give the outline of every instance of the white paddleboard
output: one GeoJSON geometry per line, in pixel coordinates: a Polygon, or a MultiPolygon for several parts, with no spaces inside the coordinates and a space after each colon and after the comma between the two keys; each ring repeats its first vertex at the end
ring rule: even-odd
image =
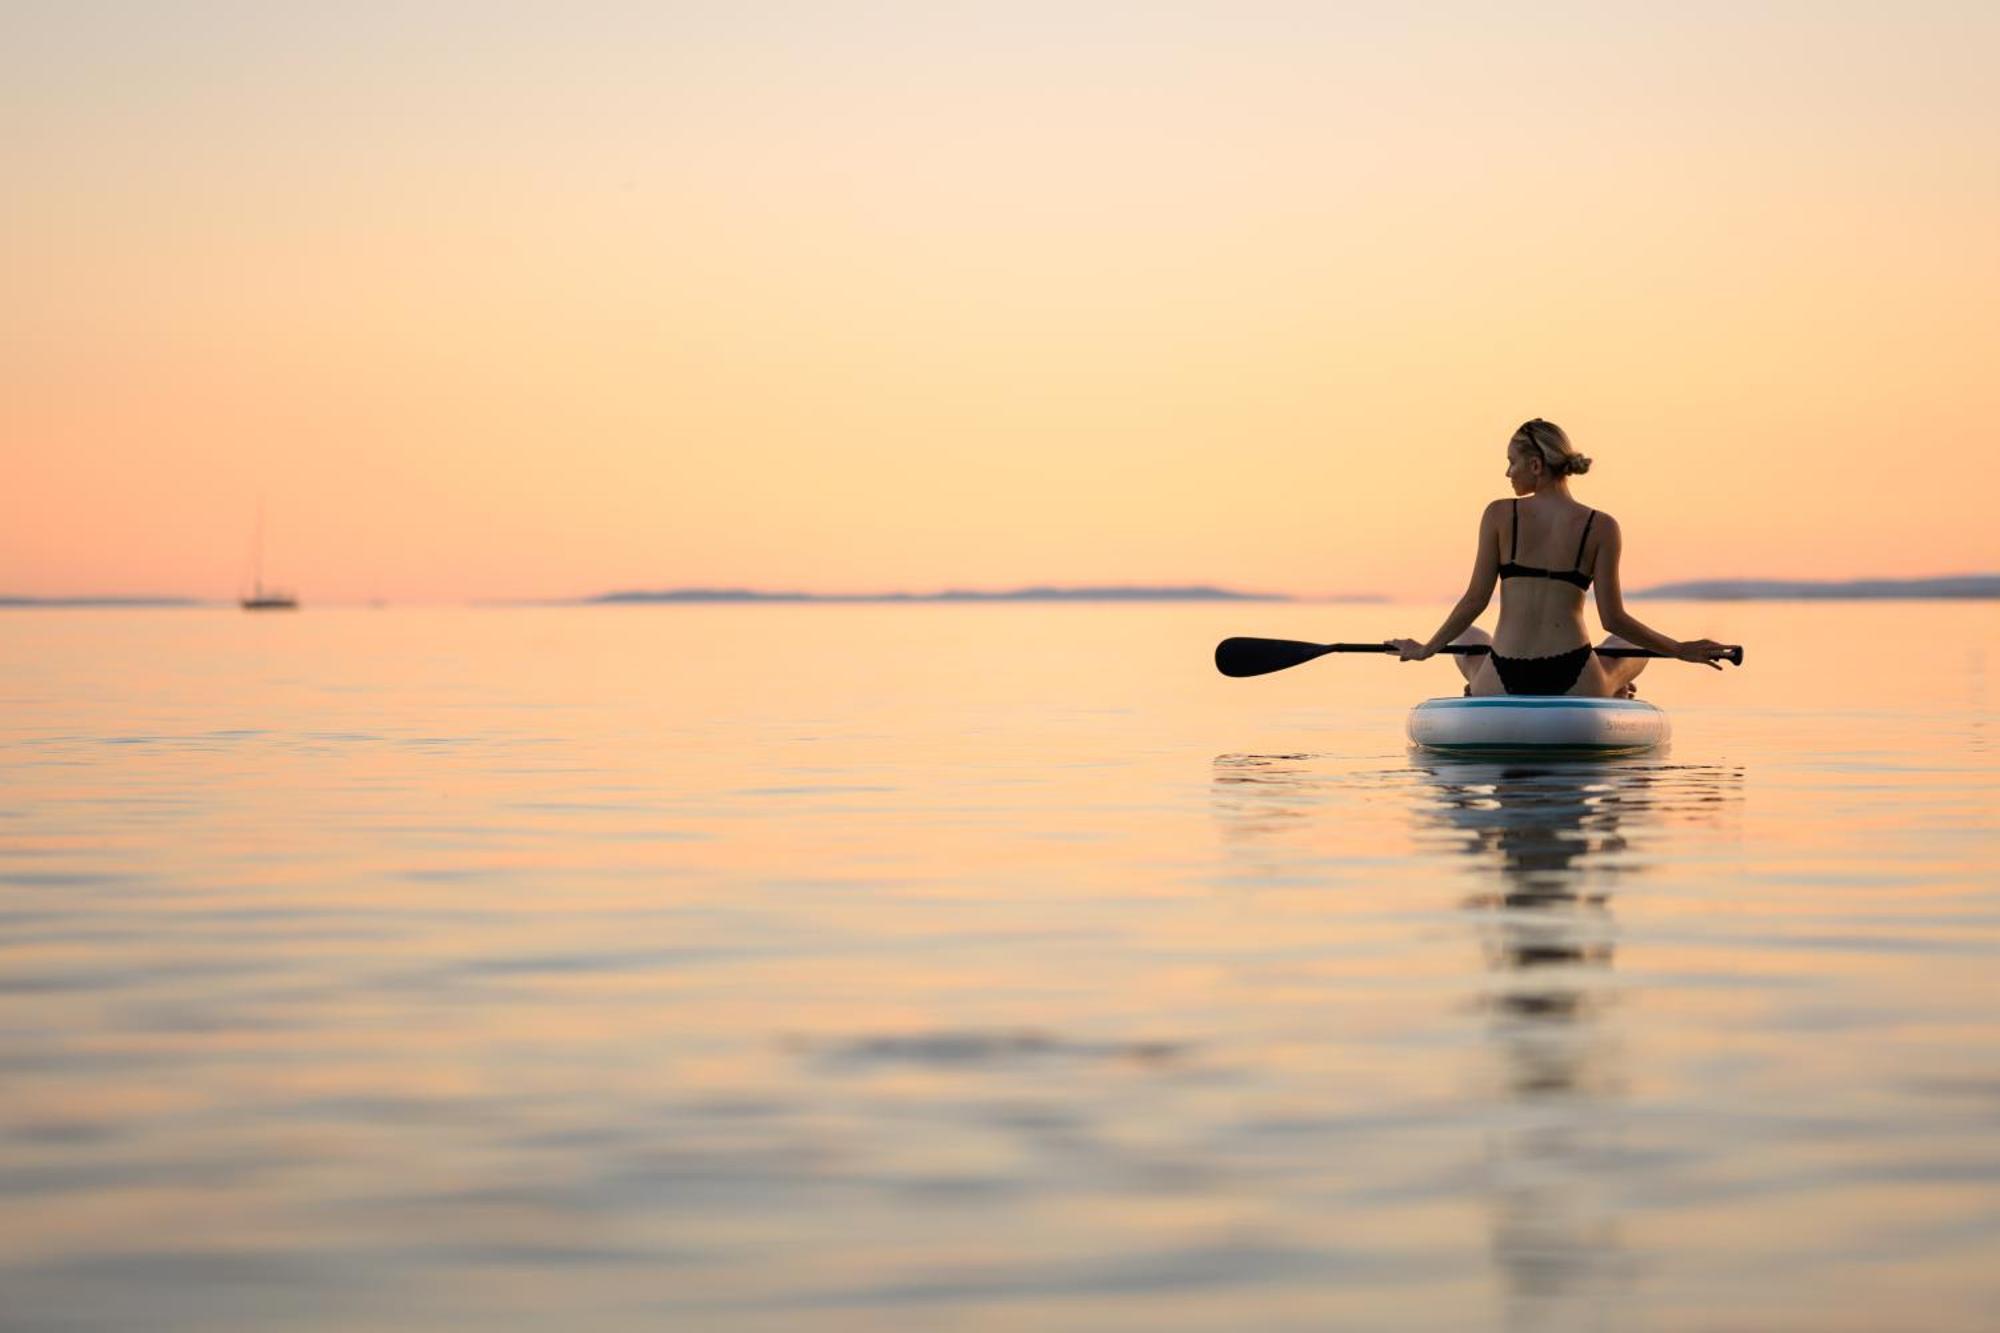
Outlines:
{"type": "Polygon", "coordinates": [[[1518,754],[1557,757],[1588,757],[1636,754],[1656,748],[1668,741],[1671,729],[1665,712],[1642,700],[1553,696],[1441,697],[1420,702],[1408,714],[1409,741],[1426,749],[1456,755],[1518,754]]]}

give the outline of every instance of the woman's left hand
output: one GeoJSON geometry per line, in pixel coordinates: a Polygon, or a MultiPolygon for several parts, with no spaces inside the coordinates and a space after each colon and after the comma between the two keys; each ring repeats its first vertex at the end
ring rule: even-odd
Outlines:
{"type": "Polygon", "coordinates": [[[1434,655],[1435,651],[1427,646],[1410,639],[1404,638],[1389,641],[1391,646],[1396,649],[1401,661],[1423,661],[1434,655]]]}
{"type": "Polygon", "coordinates": [[[1722,663],[1719,659],[1725,657],[1730,651],[1729,647],[1709,639],[1698,639],[1683,642],[1678,657],[1684,661],[1705,665],[1720,671],[1722,663]]]}

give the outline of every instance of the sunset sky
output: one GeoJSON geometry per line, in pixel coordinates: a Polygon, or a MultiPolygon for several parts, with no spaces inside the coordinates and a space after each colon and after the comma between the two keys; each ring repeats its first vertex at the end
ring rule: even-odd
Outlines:
{"type": "Polygon", "coordinates": [[[1212,583],[1306,594],[1452,595],[1464,579],[1479,505],[1501,493],[1506,436],[1529,415],[1560,421],[1597,464],[1577,492],[1625,524],[1628,586],[1694,577],[1903,575],[2000,570],[1993,492],[2000,378],[2000,6],[1208,3],[634,4],[9,5],[0,16],[0,218],[0,594],[234,594],[245,582],[260,495],[270,514],[266,575],[314,602],[582,595],[613,588],[730,584],[829,591],[1050,583],[1212,583]]]}

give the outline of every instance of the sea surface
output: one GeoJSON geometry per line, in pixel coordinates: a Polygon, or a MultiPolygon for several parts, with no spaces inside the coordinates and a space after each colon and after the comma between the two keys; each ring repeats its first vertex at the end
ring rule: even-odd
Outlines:
{"type": "Polygon", "coordinates": [[[1404,748],[1407,706],[1458,687],[1451,664],[1336,657],[1253,681],[1216,676],[1208,654],[1224,634],[1361,639],[1428,633],[1442,607],[1304,604],[477,608],[33,610],[0,613],[0,1320],[11,1330],[1688,1330],[1968,1330],[2000,1327],[2000,617],[1992,603],[1642,604],[1659,629],[1746,644],[1742,670],[1655,663],[1639,682],[1677,729],[1667,754],[1592,764],[1436,762],[1404,748]]]}

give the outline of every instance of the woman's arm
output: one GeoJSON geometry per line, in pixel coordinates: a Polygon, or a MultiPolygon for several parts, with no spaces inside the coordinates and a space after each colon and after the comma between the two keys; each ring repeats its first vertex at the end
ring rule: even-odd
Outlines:
{"type": "Polygon", "coordinates": [[[1600,623],[1607,632],[1623,638],[1634,645],[1678,657],[1683,649],[1683,645],[1643,624],[1627,611],[1623,602],[1620,572],[1622,549],[1622,531],[1610,515],[1600,513],[1599,546],[1593,576],[1600,623]]]}
{"type": "Polygon", "coordinates": [[[1497,514],[1504,501],[1493,501],[1482,514],[1474,565],[1466,590],[1435,634],[1421,646],[1406,640],[1396,640],[1401,660],[1424,660],[1452,642],[1469,628],[1490,602],[1498,577],[1497,514]]]}
{"type": "Polygon", "coordinates": [[[1593,576],[1600,622],[1605,630],[1637,646],[1689,661],[1707,661],[1710,655],[1707,650],[1721,647],[1706,640],[1684,643],[1673,639],[1643,624],[1627,611],[1623,602],[1620,569],[1622,553],[1622,533],[1615,519],[1601,513],[1600,542],[1593,576]]]}

